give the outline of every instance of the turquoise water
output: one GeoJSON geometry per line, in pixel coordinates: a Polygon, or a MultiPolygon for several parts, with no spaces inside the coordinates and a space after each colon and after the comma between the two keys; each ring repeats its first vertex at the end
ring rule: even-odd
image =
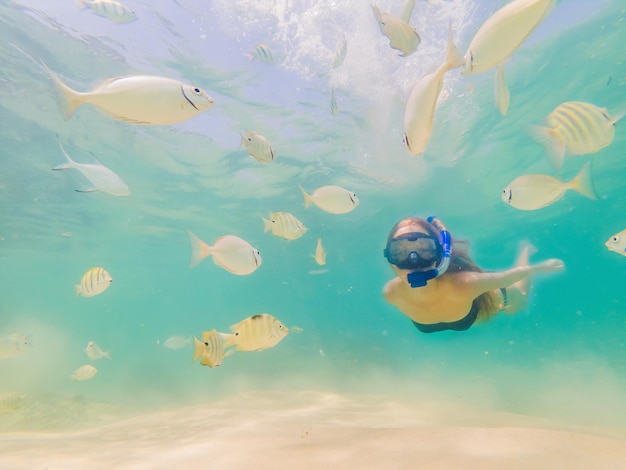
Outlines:
{"type": "MultiPolygon", "coordinates": [[[[414,55],[399,59],[379,31],[367,2],[281,2],[179,1],[131,2],[140,20],[123,26],[74,8],[71,2],[1,2],[0,133],[0,335],[19,332],[32,337],[33,350],[0,362],[0,391],[25,393],[25,408],[78,399],[136,410],[201,402],[252,390],[320,390],[383,393],[392,397],[433,396],[459,403],[561,420],[578,425],[622,427],[626,416],[625,383],[626,303],[623,257],[607,251],[603,242],[626,227],[625,157],[626,133],[618,122],[613,144],[594,155],[568,159],[559,177],[570,179],[591,159],[597,202],[571,192],[548,209],[520,212],[501,202],[500,191],[514,178],[525,173],[552,173],[542,149],[526,132],[563,101],[581,100],[607,108],[613,116],[626,111],[625,1],[589,2],[564,0],[511,59],[506,70],[512,105],[504,118],[493,105],[493,71],[463,79],[458,69],[446,75],[431,141],[423,158],[409,158],[402,144],[402,105],[414,81],[442,61],[449,18],[462,51],[480,25],[503,1],[417,1],[412,23],[424,39],[414,55]],[[539,249],[533,260],[561,258],[567,271],[535,279],[528,309],[514,316],[502,316],[463,333],[420,334],[403,315],[382,300],[381,288],[394,275],[381,255],[387,232],[400,217],[438,215],[456,237],[470,240],[472,257],[485,269],[505,269],[513,264],[520,240],[528,240],[539,249]],[[53,85],[41,61],[77,90],[86,90],[105,78],[132,73],[174,77],[203,88],[215,101],[214,108],[176,126],[140,127],[110,119],[87,105],[66,122],[60,114],[53,85]],[[274,315],[288,326],[300,326],[273,349],[255,353],[235,353],[214,370],[191,362],[191,346],[173,352],[162,345],[170,335],[193,336],[214,328],[222,331],[246,317],[263,311],[274,315]],[[263,265],[251,276],[234,276],[207,260],[190,271],[188,229],[209,243],[226,233],[241,236],[262,252],[263,265]],[[130,185],[131,198],[72,191],[88,184],[76,171],[52,172],[63,160],[56,133],[76,160],[90,162],[89,150],[130,185]],[[298,184],[309,190],[333,183],[354,190],[362,201],[355,211],[338,217],[304,205],[298,184]],[[292,211],[310,230],[291,243],[263,232],[262,219],[271,211],[292,211]],[[91,266],[104,266],[115,280],[104,294],[91,298],[74,297],[73,287],[91,266]],[[264,133],[276,151],[276,162],[262,166],[239,147],[241,133],[248,128],[264,133]],[[91,339],[110,352],[113,359],[97,361],[98,375],[85,383],[70,382],[70,373],[90,361],[82,350],[91,339]],[[260,43],[270,44],[278,59],[275,65],[247,61],[244,54],[260,43]],[[312,256],[318,236],[325,242],[328,271],[320,274],[312,256]],[[349,44],[344,64],[334,71],[329,65],[343,33],[349,44]],[[330,90],[334,86],[341,112],[330,116],[330,90]]],[[[0,429],[45,428],[32,419],[0,429]]]]}

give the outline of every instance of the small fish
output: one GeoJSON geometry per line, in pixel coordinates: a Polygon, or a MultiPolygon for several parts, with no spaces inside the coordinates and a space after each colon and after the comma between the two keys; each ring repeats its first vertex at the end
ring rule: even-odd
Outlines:
{"type": "Polygon", "coordinates": [[[315,253],[316,254],[312,255],[318,265],[325,265],[326,263],[326,252],[322,245],[322,239],[318,237],[315,253]]]}
{"type": "Polygon", "coordinates": [[[14,411],[20,407],[21,407],[26,395],[15,392],[5,392],[0,394],[0,414],[9,412],[14,411]]]}
{"type": "Polygon", "coordinates": [[[171,336],[164,342],[163,346],[169,349],[175,350],[184,348],[188,344],[191,342],[191,337],[186,338],[181,336],[171,336]]]}
{"type": "Polygon", "coordinates": [[[270,348],[279,343],[288,333],[289,329],[273,316],[265,313],[249,317],[230,327],[232,335],[225,345],[227,346],[234,345],[238,351],[258,351],[270,348]]]}
{"type": "Polygon", "coordinates": [[[80,367],[76,369],[70,377],[71,380],[80,382],[88,380],[95,376],[98,371],[94,366],[88,364],[80,367]]]}
{"type": "Polygon", "coordinates": [[[614,137],[615,125],[624,115],[616,117],[610,117],[607,110],[585,102],[565,102],[556,107],[546,118],[549,127],[534,126],[531,130],[534,138],[545,146],[548,160],[554,168],[558,170],[562,167],[566,152],[570,156],[592,154],[611,144],[614,137]]]}
{"type": "Polygon", "coordinates": [[[400,56],[406,57],[413,53],[417,48],[421,41],[420,37],[413,27],[408,24],[408,20],[412,11],[412,5],[409,10],[406,5],[415,4],[414,0],[408,0],[404,7],[402,14],[404,18],[397,17],[388,12],[381,11],[377,4],[372,4],[372,8],[375,18],[379,25],[381,33],[389,38],[391,48],[401,51],[400,56]],[[407,9],[410,11],[407,17],[407,9]]]}
{"type": "Polygon", "coordinates": [[[91,360],[98,360],[104,357],[108,358],[110,361],[111,357],[110,352],[105,352],[93,341],[89,341],[85,349],[86,353],[91,360]]]}
{"type": "Polygon", "coordinates": [[[496,106],[500,112],[503,116],[507,113],[510,101],[510,93],[505,81],[504,74],[504,68],[503,64],[499,64],[495,76],[494,90],[496,106]]]}
{"type": "Polygon", "coordinates": [[[13,333],[0,337],[0,359],[4,359],[17,356],[32,349],[32,344],[30,339],[31,338],[18,333],[13,333]]]}
{"type": "Polygon", "coordinates": [[[89,9],[99,16],[107,18],[117,23],[128,23],[136,20],[137,18],[136,14],[129,8],[123,4],[115,0],[76,0],[79,6],[85,9],[89,9]]]}
{"type": "Polygon", "coordinates": [[[592,184],[590,162],[587,162],[576,176],[570,182],[563,182],[549,175],[541,174],[533,174],[521,176],[515,179],[508,187],[503,190],[501,198],[506,203],[520,210],[536,210],[548,206],[562,198],[564,194],[567,190],[574,190],[591,199],[597,199],[592,184]]]}
{"type": "Polygon", "coordinates": [[[435,71],[420,78],[412,88],[405,107],[404,118],[404,140],[407,153],[412,156],[421,155],[425,150],[431,136],[435,112],[438,100],[442,88],[444,73],[460,65],[464,62],[453,41],[452,29],[450,25],[445,56],[445,60],[435,71]]]}
{"type": "Polygon", "coordinates": [[[481,73],[491,69],[504,62],[526,39],[552,11],[556,5],[557,0],[513,0],[502,7],[486,20],[475,35],[471,42],[465,55],[464,75],[481,73]]]}
{"type": "Polygon", "coordinates": [[[308,274],[313,275],[320,275],[325,273],[328,272],[328,269],[320,269],[318,270],[310,270],[309,269],[308,274]]]}
{"type": "Polygon", "coordinates": [[[338,45],[333,59],[332,67],[335,69],[339,67],[343,64],[347,51],[347,42],[345,36],[342,36],[342,39],[338,45]]]}
{"type": "Polygon", "coordinates": [[[326,212],[333,214],[342,214],[350,212],[356,208],[360,202],[356,194],[353,192],[341,187],[332,185],[317,188],[311,195],[307,194],[305,190],[299,185],[300,189],[303,194],[305,201],[305,208],[309,207],[311,202],[319,208],[326,212]]]}
{"type": "Polygon", "coordinates": [[[201,262],[206,256],[212,255],[215,264],[232,273],[238,275],[245,275],[250,274],[256,270],[262,263],[262,259],[259,251],[244,240],[234,235],[228,235],[218,238],[212,247],[201,240],[190,231],[188,231],[192,247],[192,251],[190,259],[189,267],[192,268],[201,262]]]}
{"type": "Polygon", "coordinates": [[[605,245],[609,251],[615,252],[622,255],[622,256],[626,256],[626,229],[612,236],[606,241],[605,245]]]}
{"type": "Polygon", "coordinates": [[[272,50],[268,46],[264,44],[259,44],[250,52],[245,54],[251,63],[255,59],[259,60],[260,62],[264,62],[270,64],[274,64],[274,58],[272,50]]]}
{"type": "Polygon", "coordinates": [[[271,231],[273,235],[284,238],[288,240],[294,240],[299,238],[307,232],[307,229],[302,222],[290,213],[286,212],[269,212],[269,220],[262,217],[264,224],[264,232],[271,231]]]}
{"type": "Polygon", "coordinates": [[[236,349],[231,349],[226,352],[224,348],[226,343],[230,342],[232,335],[218,332],[214,329],[210,331],[202,333],[202,342],[195,337],[194,338],[194,353],[192,362],[200,358],[201,365],[208,366],[212,368],[220,366],[222,363],[224,358],[231,354],[236,349]]]}
{"type": "Polygon", "coordinates": [[[92,267],[84,274],[79,285],[74,286],[76,296],[77,295],[81,295],[85,297],[91,297],[102,293],[109,287],[113,280],[110,274],[106,270],[101,267],[92,267]]]}
{"type": "Polygon", "coordinates": [[[274,161],[274,153],[269,142],[264,136],[257,132],[253,131],[247,131],[241,138],[241,146],[246,148],[250,156],[264,164],[270,163],[274,161]]]}
{"type": "Polygon", "coordinates": [[[130,192],[129,188],[125,182],[114,172],[96,160],[97,164],[85,164],[74,162],[59,142],[59,146],[66,158],[66,163],[54,167],[53,170],[59,170],[76,169],[81,173],[92,183],[93,187],[85,190],[75,190],[78,192],[84,192],[101,191],[116,196],[129,196],[130,192]]]}
{"type": "Polygon", "coordinates": [[[187,120],[207,110],[213,106],[213,99],[198,87],[186,84],[170,78],[155,76],[130,76],[110,78],[94,89],[88,92],[77,92],[63,83],[60,78],[46,67],[59,92],[63,116],[67,121],[79,106],[89,103],[103,111],[113,118],[119,120],[137,124],[153,125],[172,124],[187,120]]]}
{"type": "Polygon", "coordinates": [[[332,117],[336,116],[339,112],[339,108],[337,104],[334,86],[331,90],[330,113],[331,112],[332,117]]]}

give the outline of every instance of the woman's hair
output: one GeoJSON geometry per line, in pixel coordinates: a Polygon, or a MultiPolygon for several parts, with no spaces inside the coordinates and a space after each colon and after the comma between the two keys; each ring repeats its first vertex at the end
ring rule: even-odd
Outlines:
{"type": "MultiPolygon", "coordinates": [[[[469,244],[465,241],[455,243],[454,239],[451,234],[452,248],[450,263],[445,274],[456,272],[484,272],[470,257],[468,253],[468,248],[469,244]]],[[[400,220],[392,228],[387,239],[388,242],[393,239],[397,231],[401,228],[417,225],[424,229],[429,235],[436,239],[438,244],[441,245],[441,239],[440,230],[430,223],[423,219],[415,217],[411,217],[400,220]]],[[[478,321],[483,321],[488,319],[498,310],[497,301],[494,295],[490,290],[475,298],[473,303],[479,307],[478,321]]],[[[438,225],[443,226],[442,222],[438,221],[438,225]]]]}

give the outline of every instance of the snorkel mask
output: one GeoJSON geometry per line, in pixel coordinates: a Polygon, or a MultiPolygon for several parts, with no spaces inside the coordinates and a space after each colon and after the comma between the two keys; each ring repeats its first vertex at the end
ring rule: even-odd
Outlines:
{"type": "Polygon", "coordinates": [[[383,254],[388,262],[401,269],[416,270],[407,275],[407,279],[412,288],[427,286],[427,281],[435,278],[445,273],[450,263],[451,251],[451,236],[439,220],[432,216],[426,220],[440,229],[440,240],[424,233],[407,233],[389,240],[383,254]],[[435,268],[424,270],[424,269],[439,261],[435,268]]]}

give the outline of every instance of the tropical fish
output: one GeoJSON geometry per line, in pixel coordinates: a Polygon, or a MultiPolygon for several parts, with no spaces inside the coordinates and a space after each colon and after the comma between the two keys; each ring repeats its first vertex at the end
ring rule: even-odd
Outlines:
{"type": "Polygon", "coordinates": [[[108,358],[110,361],[111,357],[110,352],[105,352],[93,341],[89,341],[85,349],[85,351],[89,358],[93,360],[98,360],[104,357],[108,358]]]}
{"type": "Polygon", "coordinates": [[[264,44],[259,44],[250,52],[245,54],[251,63],[255,58],[261,62],[265,62],[269,64],[274,64],[274,58],[272,50],[268,46],[264,44]]]}
{"type": "Polygon", "coordinates": [[[262,259],[259,251],[244,240],[239,237],[232,235],[226,235],[218,238],[212,247],[201,240],[190,231],[188,231],[192,247],[192,251],[190,259],[189,267],[192,268],[201,262],[206,256],[212,255],[215,264],[232,273],[238,275],[245,275],[250,274],[256,270],[262,263],[262,259]]]}
{"type": "Polygon", "coordinates": [[[231,349],[226,352],[224,348],[226,343],[229,342],[232,336],[231,334],[221,333],[214,330],[202,332],[202,342],[195,337],[194,338],[194,353],[192,362],[201,357],[200,363],[205,366],[208,366],[212,368],[220,366],[222,363],[224,358],[231,354],[236,349],[231,349]]]}
{"type": "Polygon", "coordinates": [[[481,73],[491,69],[502,63],[514,52],[551,12],[555,6],[558,0],[513,0],[501,8],[486,20],[473,38],[464,57],[465,58],[464,75],[481,73]]]}
{"type": "Polygon", "coordinates": [[[332,68],[336,68],[340,67],[343,63],[347,52],[347,42],[345,36],[342,36],[342,39],[338,45],[334,56],[333,61],[332,68]]]}
{"type": "Polygon", "coordinates": [[[92,10],[96,14],[100,16],[105,17],[117,23],[128,23],[137,19],[136,14],[130,8],[115,0],[76,0],[81,7],[92,10]]]}
{"type": "Polygon", "coordinates": [[[515,179],[509,186],[504,189],[501,196],[503,201],[516,208],[522,210],[536,210],[550,205],[563,197],[564,193],[568,190],[574,190],[591,199],[597,199],[592,184],[590,162],[587,162],[576,176],[570,182],[563,182],[549,175],[541,174],[533,174],[521,176],[515,179]]]}
{"type": "Polygon", "coordinates": [[[305,201],[305,208],[309,207],[311,202],[319,208],[326,212],[334,214],[340,214],[347,213],[353,210],[358,206],[360,201],[355,193],[344,188],[332,185],[319,187],[310,195],[299,185],[300,189],[303,194],[305,201]]]}
{"type": "Polygon", "coordinates": [[[404,4],[400,17],[397,17],[388,12],[381,11],[377,4],[372,4],[373,13],[379,25],[382,34],[388,37],[390,41],[390,47],[402,52],[400,56],[405,57],[415,52],[421,40],[419,35],[412,26],[411,27],[408,23],[416,0],[407,0],[404,4]]]}
{"type": "Polygon", "coordinates": [[[407,152],[413,156],[421,155],[424,151],[431,136],[435,111],[442,87],[444,74],[449,70],[462,65],[463,60],[453,41],[452,29],[450,25],[445,58],[442,64],[433,72],[419,79],[411,91],[405,107],[404,118],[404,141],[407,152]]]}
{"type": "Polygon", "coordinates": [[[238,351],[258,351],[270,348],[279,343],[288,333],[289,329],[273,316],[265,313],[249,317],[230,327],[233,335],[226,341],[225,346],[235,345],[238,351]]]}
{"type": "Polygon", "coordinates": [[[334,86],[331,90],[330,113],[331,112],[332,117],[336,116],[339,112],[339,108],[337,104],[334,86]]]}
{"type": "Polygon", "coordinates": [[[125,182],[114,172],[96,160],[97,164],[84,164],[75,162],[67,153],[59,142],[59,146],[66,158],[66,163],[54,167],[53,170],[59,170],[76,169],[81,173],[92,183],[93,187],[85,190],[75,190],[78,192],[84,192],[101,191],[116,196],[129,196],[130,192],[129,188],[125,182]]]}
{"type": "Polygon", "coordinates": [[[264,224],[264,232],[271,231],[273,235],[284,238],[288,240],[294,240],[300,238],[307,230],[303,223],[290,213],[286,212],[269,212],[269,220],[262,217],[264,224]]]}
{"type": "Polygon", "coordinates": [[[156,76],[130,76],[110,78],[89,92],[77,92],[63,83],[60,78],[46,67],[59,92],[63,116],[67,121],[78,107],[86,103],[91,104],[108,114],[112,118],[132,123],[149,125],[172,124],[188,120],[213,106],[213,99],[198,87],[186,84],[173,79],[156,76]]]}
{"type": "Polygon", "coordinates": [[[80,367],[74,371],[70,378],[71,380],[80,382],[88,380],[95,376],[98,371],[94,366],[86,364],[80,367]]]}
{"type": "Polygon", "coordinates": [[[92,267],[83,276],[80,284],[74,286],[76,295],[81,295],[85,297],[91,297],[100,294],[106,290],[113,280],[109,273],[101,267],[92,267]]]}
{"type": "Polygon", "coordinates": [[[274,161],[274,153],[269,142],[264,136],[257,132],[253,131],[247,131],[241,138],[241,145],[246,148],[250,156],[262,163],[266,164],[274,161]]]}
{"type": "Polygon", "coordinates": [[[500,112],[503,116],[507,113],[510,101],[510,94],[504,78],[504,68],[503,64],[499,64],[495,76],[494,90],[496,106],[500,112]]]}
{"type": "Polygon", "coordinates": [[[191,342],[191,337],[171,336],[164,342],[163,346],[169,349],[174,350],[181,349],[191,342]]]}
{"type": "Polygon", "coordinates": [[[0,359],[4,359],[17,356],[32,349],[32,344],[30,338],[18,333],[13,333],[0,337],[0,359]]]}
{"type": "Polygon", "coordinates": [[[607,110],[585,102],[565,102],[556,107],[546,118],[549,127],[534,126],[531,130],[534,137],[546,147],[547,157],[552,166],[557,170],[561,168],[566,153],[570,156],[592,154],[611,144],[614,137],[615,125],[624,115],[616,117],[610,117],[607,110]]]}
{"type": "Polygon", "coordinates": [[[14,411],[20,407],[25,399],[25,395],[15,392],[5,392],[0,394],[0,414],[8,412],[14,411]]]}
{"type": "Polygon", "coordinates": [[[609,251],[615,252],[622,255],[622,256],[626,256],[626,229],[612,236],[606,241],[605,245],[609,251]]]}
{"type": "Polygon", "coordinates": [[[322,245],[322,241],[321,238],[318,238],[315,253],[316,254],[312,255],[318,265],[325,265],[326,263],[326,252],[322,245]]]}

